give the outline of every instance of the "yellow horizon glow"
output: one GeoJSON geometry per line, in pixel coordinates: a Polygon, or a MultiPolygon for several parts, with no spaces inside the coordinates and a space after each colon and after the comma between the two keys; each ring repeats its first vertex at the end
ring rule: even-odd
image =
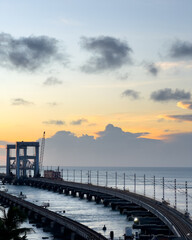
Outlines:
{"type": "Polygon", "coordinates": [[[78,137],[86,134],[90,136],[98,137],[98,132],[103,131],[108,124],[112,124],[116,127],[121,128],[123,132],[138,133],[144,133],[148,132],[149,134],[144,135],[140,136],[144,138],[159,139],[164,139],[166,134],[167,135],[172,133],[191,132],[192,130],[188,123],[182,123],[182,128],[180,127],[182,122],[176,121],[172,121],[175,119],[167,115],[158,115],[154,114],[138,115],[140,114],[131,115],[127,113],[116,113],[118,114],[100,115],[84,116],[83,119],[86,119],[81,125],[71,125],[72,120],[82,119],[82,117],[76,115],[66,117],[66,125],[59,125],[45,124],[37,122],[31,123],[31,126],[29,123],[15,124],[15,126],[5,125],[1,131],[1,139],[8,142],[25,141],[35,141],[42,138],[44,130],[46,133],[46,138],[50,138],[54,135],[59,131],[69,131],[78,137]]]}

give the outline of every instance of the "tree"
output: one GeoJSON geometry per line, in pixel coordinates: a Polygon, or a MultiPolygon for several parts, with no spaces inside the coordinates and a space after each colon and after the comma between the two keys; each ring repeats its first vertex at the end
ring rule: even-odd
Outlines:
{"type": "Polygon", "coordinates": [[[5,209],[6,208],[0,207],[1,212],[2,210],[3,215],[0,219],[0,240],[25,240],[27,232],[31,232],[33,230],[30,228],[19,228],[22,223],[26,220],[26,216],[23,211],[16,207],[10,207],[7,212],[5,209]]]}

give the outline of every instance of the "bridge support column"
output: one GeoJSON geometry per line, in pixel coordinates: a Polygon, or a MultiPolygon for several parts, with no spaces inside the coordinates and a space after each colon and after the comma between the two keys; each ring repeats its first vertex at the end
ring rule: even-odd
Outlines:
{"type": "Polygon", "coordinates": [[[64,235],[65,231],[65,227],[61,226],[60,229],[61,234],[64,235]]]}
{"type": "Polygon", "coordinates": [[[32,211],[30,210],[27,211],[27,216],[30,218],[32,215],[32,211]]]}
{"type": "Polygon", "coordinates": [[[11,168],[14,164],[15,166],[15,156],[12,156],[11,154],[11,150],[15,150],[16,146],[12,144],[8,144],[7,147],[7,154],[6,158],[7,156],[6,163],[6,175],[9,176],[11,175],[11,168]]]}
{"type": "Polygon", "coordinates": [[[72,189],[71,194],[73,197],[76,197],[76,192],[77,191],[73,190],[72,189]]]}
{"type": "Polygon", "coordinates": [[[76,235],[73,231],[71,234],[71,240],[75,240],[76,239],[76,235]]]}
{"type": "Polygon", "coordinates": [[[34,168],[35,166],[34,171],[34,176],[37,177],[38,177],[39,171],[39,145],[36,145],[35,148],[35,154],[36,152],[35,161],[35,162],[34,166],[35,164],[34,168]]]}
{"type": "Polygon", "coordinates": [[[46,222],[46,218],[45,217],[41,217],[41,221],[44,225],[46,222]]]}
{"type": "Polygon", "coordinates": [[[51,232],[50,221],[50,220],[45,217],[41,217],[41,221],[44,233],[45,232],[51,232]]]}
{"type": "Polygon", "coordinates": [[[34,215],[34,218],[37,222],[39,220],[39,216],[36,212],[34,215]]]}
{"type": "Polygon", "coordinates": [[[23,164],[23,177],[26,177],[27,176],[26,172],[27,160],[27,148],[25,145],[24,149],[24,153],[23,164]]]}
{"type": "Polygon", "coordinates": [[[8,146],[7,147],[7,155],[6,168],[6,175],[9,176],[10,174],[10,159],[9,161],[10,152],[8,146]]]}
{"type": "Polygon", "coordinates": [[[79,192],[79,198],[83,199],[84,197],[84,193],[83,192],[79,192]]]}
{"type": "Polygon", "coordinates": [[[51,229],[54,229],[55,225],[55,222],[51,221],[50,224],[51,229]]]}
{"type": "Polygon", "coordinates": [[[19,151],[19,147],[17,147],[16,150],[16,178],[19,179],[20,177],[20,162],[19,151]]]}
{"type": "Polygon", "coordinates": [[[98,196],[95,197],[95,201],[98,205],[101,201],[101,198],[98,196]]]}
{"type": "Polygon", "coordinates": [[[87,194],[87,197],[88,201],[92,201],[92,195],[91,194],[87,194]]]}

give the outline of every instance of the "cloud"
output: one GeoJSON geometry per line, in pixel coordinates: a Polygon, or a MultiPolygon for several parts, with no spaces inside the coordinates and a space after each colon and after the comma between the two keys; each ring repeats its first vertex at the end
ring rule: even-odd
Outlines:
{"type": "Polygon", "coordinates": [[[188,122],[192,122],[192,115],[190,114],[186,114],[184,115],[161,115],[160,118],[171,120],[175,120],[181,122],[185,121],[188,122]]]}
{"type": "Polygon", "coordinates": [[[135,99],[133,100],[139,99],[139,95],[140,93],[136,91],[129,89],[125,90],[122,94],[122,96],[131,97],[129,98],[135,99]]]}
{"type": "Polygon", "coordinates": [[[43,124],[50,125],[65,125],[65,122],[61,120],[50,120],[48,121],[43,121],[43,124]]]}
{"type": "Polygon", "coordinates": [[[81,46],[92,53],[92,56],[88,61],[81,69],[85,72],[89,73],[96,72],[102,72],[102,71],[118,69],[124,65],[132,62],[130,54],[131,54],[132,50],[128,45],[127,43],[120,40],[116,38],[105,36],[99,36],[101,37],[93,38],[89,38],[83,37],[81,40],[81,46]]]}
{"type": "Polygon", "coordinates": [[[184,109],[188,109],[192,110],[192,101],[181,101],[177,103],[177,106],[184,109]]]}
{"type": "Polygon", "coordinates": [[[191,98],[191,94],[190,92],[186,92],[183,90],[176,89],[174,92],[173,90],[169,88],[164,88],[166,89],[161,89],[157,91],[152,92],[150,98],[155,101],[163,101],[180,100],[189,100],[191,98]]]}
{"type": "Polygon", "coordinates": [[[48,77],[44,83],[43,84],[47,86],[59,85],[62,84],[62,81],[59,80],[55,77],[48,77]]]}
{"type": "Polygon", "coordinates": [[[119,136],[124,137],[122,136],[131,138],[135,139],[133,138],[138,138],[147,134],[148,134],[147,132],[143,133],[136,133],[124,132],[121,128],[117,127],[116,127],[112,124],[108,124],[105,129],[104,131],[97,132],[97,135],[102,138],[104,137],[111,138],[109,137],[113,138],[113,136],[119,137],[121,137],[119,136]]]}
{"type": "Polygon", "coordinates": [[[145,67],[151,75],[156,76],[157,76],[160,70],[159,67],[158,67],[153,63],[148,63],[150,64],[145,64],[145,67]]]}
{"type": "Polygon", "coordinates": [[[140,136],[146,136],[150,134],[150,132],[140,132],[142,133],[137,133],[139,137],[140,136]]]}
{"type": "Polygon", "coordinates": [[[21,98],[17,98],[12,100],[12,105],[31,105],[34,103],[25,100],[21,98]]]}
{"type": "Polygon", "coordinates": [[[169,129],[165,129],[164,132],[166,132],[166,133],[171,131],[169,129]]]}
{"type": "Polygon", "coordinates": [[[54,107],[58,105],[58,103],[54,102],[50,102],[46,104],[50,105],[48,106],[54,107]]]}
{"type": "Polygon", "coordinates": [[[123,167],[121,166],[134,167],[155,167],[159,166],[163,167],[180,166],[191,166],[191,162],[192,150],[191,146],[192,138],[192,133],[187,133],[170,135],[166,135],[170,141],[164,140],[158,140],[142,138],[140,133],[134,133],[123,131],[121,128],[108,124],[104,130],[98,133],[98,138],[94,139],[94,136],[83,135],[79,137],[75,136],[74,133],[66,131],[59,131],[53,136],[46,139],[44,163],[46,165],[53,165],[53,158],[55,165],[68,166],[110,166],[123,167]]]}
{"type": "Polygon", "coordinates": [[[129,74],[128,73],[125,73],[117,75],[117,78],[121,80],[127,80],[129,78],[129,74]]]}
{"type": "Polygon", "coordinates": [[[181,41],[179,40],[175,42],[170,49],[170,56],[177,59],[192,59],[192,44],[191,42],[181,41]]]}
{"type": "Polygon", "coordinates": [[[122,129],[118,127],[114,127],[113,124],[108,124],[105,129],[104,131],[97,132],[97,134],[99,137],[103,137],[108,136],[112,134],[119,135],[123,134],[123,133],[122,129]]]}
{"type": "Polygon", "coordinates": [[[72,120],[71,125],[80,125],[85,122],[89,122],[85,119],[79,119],[77,120],[73,121],[72,120]]]}
{"type": "Polygon", "coordinates": [[[64,25],[69,26],[77,26],[78,27],[82,25],[83,24],[77,21],[75,21],[71,19],[61,18],[61,21],[64,25]]]}
{"type": "Polygon", "coordinates": [[[12,68],[20,70],[34,71],[51,62],[52,61],[58,61],[63,63],[67,63],[67,57],[60,53],[59,46],[59,42],[55,38],[51,38],[47,36],[34,36],[15,38],[9,34],[4,33],[0,33],[0,65],[4,67],[12,68]]]}

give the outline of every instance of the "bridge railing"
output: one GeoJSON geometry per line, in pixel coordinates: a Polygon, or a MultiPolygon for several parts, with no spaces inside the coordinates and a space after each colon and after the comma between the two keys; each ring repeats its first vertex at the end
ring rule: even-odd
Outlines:
{"type": "Polygon", "coordinates": [[[116,171],[92,170],[80,170],[69,168],[62,169],[60,169],[62,177],[65,181],[69,181],[81,183],[86,183],[95,185],[102,186],[110,187],[118,189],[127,190],[147,196],[160,201],[165,201],[172,206],[183,213],[187,212],[192,214],[192,206],[191,202],[192,198],[192,182],[182,182],[180,179],[178,180],[170,177],[166,178],[153,175],[148,176],[144,174],[143,175],[139,175],[133,172],[129,173],[120,171],[116,171]]]}

